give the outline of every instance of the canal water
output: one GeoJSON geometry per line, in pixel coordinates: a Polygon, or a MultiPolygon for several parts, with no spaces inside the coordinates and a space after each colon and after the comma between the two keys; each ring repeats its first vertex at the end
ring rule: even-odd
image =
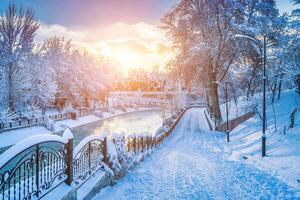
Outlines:
{"type": "Polygon", "coordinates": [[[154,134],[158,128],[162,125],[162,119],[160,110],[154,110],[150,111],[139,111],[125,114],[96,122],[73,129],[74,141],[74,147],[82,140],[87,136],[93,134],[100,134],[104,131],[110,134],[116,131],[124,131],[126,135],[134,133],[148,132],[150,134],[154,134]]]}

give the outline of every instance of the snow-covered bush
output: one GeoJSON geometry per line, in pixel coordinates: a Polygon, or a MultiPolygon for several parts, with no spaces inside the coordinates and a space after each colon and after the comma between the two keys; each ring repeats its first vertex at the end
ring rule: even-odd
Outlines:
{"type": "Polygon", "coordinates": [[[26,106],[24,110],[21,112],[19,112],[23,115],[19,117],[22,117],[28,119],[32,119],[36,117],[37,116],[41,116],[42,114],[42,113],[39,107],[35,105],[30,105],[26,106]]]}
{"type": "Polygon", "coordinates": [[[5,110],[0,110],[0,131],[1,131],[3,126],[5,123],[9,123],[13,121],[13,119],[15,119],[18,115],[14,112],[9,111],[11,110],[7,110],[3,109],[5,110]]]}
{"type": "Polygon", "coordinates": [[[126,109],[124,105],[122,107],[121,105],[121,110],[124,112],[126,112],[126,109]]]}
{"type": "Polygon", "coordinates": [[[55,132],[55,123],[52,119],[51,120],[48,116],[45,121],[45,127],[49,130],[53,132],[55,132]]]}
{"type": "Polygon", "coordinates": [[[118,158],[118,154],[117,149],[115,145],[111,139],[108,139],[107,142],[107,151],[109,164],[111,168],[117,175],[119,171],[120,171],[122,166],[121,165],[118,158]]]}
{"type": "Polygon", "coordinates": [[[107,109],[108,111],[109,112],[113,114],[115,113],[115,110],[110,106],[109,105],[107,109]]]}
{"type": "Polygon", "coordinates": [[[113,132],[111,138],[112,136],[112,141],[115,146],[120,164],[122,165],[126,162],[127,156],[125,140],[125,133],[123,132],[113,132]]]}
{"type": "Polygon", "coordinates": [[[165,126],[171,127],[174,121],[174,119],[177,117],[173,118],[174,117],[170,118],[172,117],[166,119],[164,125],[165,123],[165,126]]]}
{"type": "Polygon", "coordinates": [[[75,112],[76,111],[69,102],[64,108],[63,111],[68,113],[75,112]]]}
{"type": "Polygon", "coordinates": [[[154,135],[156,136],[160,136],[161,135],[165,132],[169,130],[170,127],[167,125],[163,126],[165,127],[162,126],[158,128],[154,135]]]}
{"type": "Polygon", "coordinates": [[[102,118],[104,117],[103,112],[102,112],[99,110],[97,110],[97,112],[96,110],[94,114],[99,117],[102,118]]]}

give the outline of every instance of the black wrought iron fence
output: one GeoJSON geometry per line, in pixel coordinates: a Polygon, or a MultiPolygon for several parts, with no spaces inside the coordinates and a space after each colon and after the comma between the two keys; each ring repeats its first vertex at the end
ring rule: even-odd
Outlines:
{"type": "Polygon", "coordinates": [[[74,155],[72,163],[73,165],[73,179],[76,185],[80,185],[85,182],[88,178],[100,168],[102,162],[107,163],[107,149],[106,142],[107,138],[99,137],[100,136],[91,135],[86,138],[82,141],[79,144],[75,149],[73,155],[74,155]]]}

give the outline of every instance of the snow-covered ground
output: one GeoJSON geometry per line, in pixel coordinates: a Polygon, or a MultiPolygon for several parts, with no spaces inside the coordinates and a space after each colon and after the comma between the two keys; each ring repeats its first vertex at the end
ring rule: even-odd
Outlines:
{"type": "Polygon", "coordinates": [[[104,188],[94,199],[96,200],[101,199],[166,199],[293,199],[300,198],[299,189],[288,185],[275,176],[257,168],[243,160],[231,160],[231,149],[225,141],[225,134],[214,132],[209,132],[203,113],[203,109],[197,109],[188,110],[171,135],[157,151],[147,158],[138,166],[128,173],[123,179],[119,180],[116,185],[104,188]]]}
{"type": "MultiPolygon", "coordinates": [[[[15,144],[20,141],[28,137],[41,134],[47,134],[54,133],[42,126],[31,126],[33,127],[29,127],[10,131],[7,131],[0,134],[0,150],[1,148],[5,149],[5,148],[15,144]]],[[[95,115],[89,115],[81,117],[75,120],[69,119],[55,122],[55,130],[56,132],[64,130],[64,126],[62,125],[65,125],[71,128],[77,127],[86,124],[101,120],[109,119],[110,118],[124,114],[135,112],[137,112],[137,110],[130,108],[132,109],[129,109],[125,112],[120,110],[116,110],[114,114],[107,112],[106,111],[103,115],[103,119],[95,115]]],[[[143,111],[156,109],[154,108],[139,108],[138,111],[143,111]]]]}
{"type": "Polygon", "coordinates": [[[300,188],[300,115],[298,110],[295,120],[295,127],[292,129],[288,129],[290,121],[289,117],[291,112],[294,107],[300,108],[300,96],[292,90],[281,93],[282,95],[281,100],[277,101],[274,105],[276,116],[277,132],[275,129],[273,110],[271,105],[267,105],[267,119],[268,129],[266,133],[267,135],[267,156],[261,159],[261,146],[262,126],[262,122],[258,115],[257,115],[235,128],[230,134],[231,141],[229,146],[232,153],[231,157],[234,159],[242,159],[242,155],[248,157],[247,162],[259,168],[267,171],[267,172],[293,186],[300,188]],[[283,134],[284,130],[286,126],[286,135],[283,134]]]}

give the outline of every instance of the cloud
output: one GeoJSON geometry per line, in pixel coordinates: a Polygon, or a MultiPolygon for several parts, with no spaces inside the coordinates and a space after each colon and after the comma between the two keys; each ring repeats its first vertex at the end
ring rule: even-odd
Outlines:
{"type": "Polygon", "coordinates": [[[141,54],[147,54],[151,53],[150,49],[148,48],[147,44],[143,43],[143,42],[131,39],[127,40],[114,40],[106,41],[102,43],[99,44],[101,50],[108,48],[115,52],[119,50],[126,49],[134,53],[141,54]]]}
{"type": "Polygon", "coordinates": [[[81,30],[81,31],[69,29],[66,27],[59,25],[55,24],[53,25],[49,25],[41,24],[40,28],[38,29],[35,41],[39,43],[43,42],[44,40],[50,38],[54,36],[62,36],[68,39],[72,39],[74,41],[79,41],[83,42],[88,35],[89,33],[86,31],[81,30]]]}
{"type": "Polygon", "coordinates": [[[135,65],[133,66],[126,66],[128,67],[148,66],[160,65],[161,66],[165,65],[169,60],[172,53],[172,49],[170,44],[163,31],[156,26],[142,22],[135,24],[128,24],[119,22],[102,27],[91,28],[69,27],[65,27],[57,24],[51,25],[41,24],[41,26],[37,33],[36,42],[41,42],[49,37],[58,36],[62,36],[72,40],[73,46],[76,48],[87,50],[92,52],[96,55],[105,54],[103,55],[111,56],[115,59],[119,59],[115,56],[125,51],[133,55],[135,59],[140,61],[128,61],[127,65],[135,65]]]}
{"type": "Polygon", "coordinates": [[[155,44],[156,52],[158,55],[162,55],[170,53],[171,50],[170,47],[162,43],[159,42],[155,44]]]}

